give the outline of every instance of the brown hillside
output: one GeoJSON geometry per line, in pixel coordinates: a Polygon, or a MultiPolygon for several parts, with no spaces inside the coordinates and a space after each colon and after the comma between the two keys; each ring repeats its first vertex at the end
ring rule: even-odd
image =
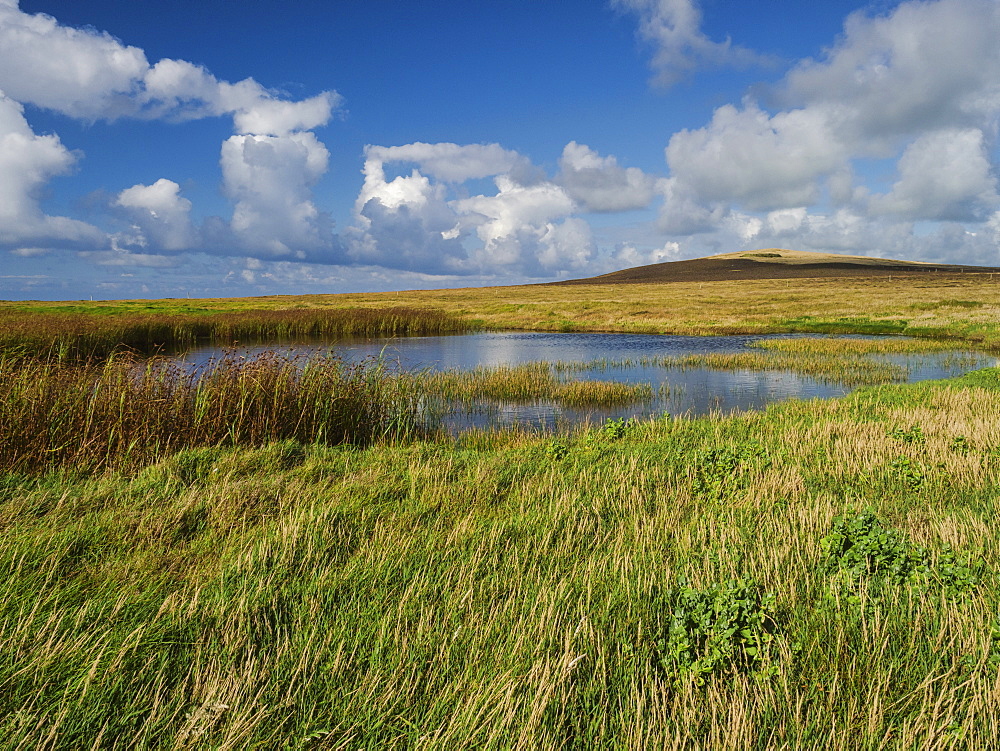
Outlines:
{"type": "Polygon", "coordinates": [[[699,282],[741,279],[771,279],[905,276],[928,273],[941,274],[1000,273],[1000,267],[991,267],[924,263],[844,255],[775,249],[761,250],[724,254],[689,260],[662,263],[636,267],[588,278],[563,281],[554,283],[562,285],[636,283],[699,282]]]}

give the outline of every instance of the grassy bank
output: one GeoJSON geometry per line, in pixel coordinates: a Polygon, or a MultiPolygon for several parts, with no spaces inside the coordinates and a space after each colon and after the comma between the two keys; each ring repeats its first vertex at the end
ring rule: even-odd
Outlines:
{"type": "Polygon", "coordinates": [[[1000,285],[987,275],[925,275],[911,277],[765,280],[739,279],[724,282],[563,286],[531,286],[229,299],[43,303],[0,303],[0,310],[103,316],[181,314],[205,318],[224,313],[257,310],[364,308],[400,307],[449,313],[472,325],[498,329],[695,334],[808,332],[822,333],[906,334],[915,336],[968,341],[992,349],[1000,349],[1000,285]]]}
{"type": "Polygon", "coordinates": [[[146,354],[187,348],[200,342],[224,344],[314,338],[432,335],[469,330],[471,325],[441,311],[400,307],[373,309],[318,308],[258,309],[210,313],[170,312],[169,308],[143,312],[127,309],[123,311],[95,306],[88,308],[26,310],[15,307],[0,307],[0,350],[30,356],[67,361],[78,361],[104,357],[123,351],[146,354]]]}
{"type": "Polygon", "coordinates": [[[0,745],[10,748],[81,748],[118,745],[178,748],[663,748],[987,748],[1000,733],[1000,677],[998,494],[1000,483],[1000,380],[993,370],[949,382],[868,389],[834,402],[794,402],[727,419],[670,419],[550,437],[474,432],[452,440],[332,447],[286,440],[260,446],[184,450],[127,472],[0,474],[0,565],[6,574],[0,587],[0,745]]]}

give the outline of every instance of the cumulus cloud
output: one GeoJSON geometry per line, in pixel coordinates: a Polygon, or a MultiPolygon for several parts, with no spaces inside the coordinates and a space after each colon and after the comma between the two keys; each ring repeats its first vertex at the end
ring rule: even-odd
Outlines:
{"type": "Polygon", "coordinates": [[[687,193],[707,202],[724,201],[737,203],[753,210],[768,210],[793,205],[813,204],[819,196],[818,178],[831,173],[844,165],[850,153],[841,142],[825,108],[792,110],[771,115],[748,101],[742,108],[726,105],[716,110],[710,123],[702,129],[680,131],[671,137],[665,153],[672,177],[687,193]]]}
{"type": "Polygon", "coordinates": [[[128,214],[134,223],[133,227],[143,234],[139,245],[145,246],[149,244],[166,251],[180,251],[190,248],[195,240],[195,231],[190,221],[191,202],[179,195],[180,186],[175,182],[162,178],[151,185],[137,184],[120,192],[114,203],[128,214]]]}
{"type": "Polygon", "coordinates": [[[667,262],[678,260],[681,254],[681,244],[673,240],[660,247],[642,250],[632,243],[622,243],[617,246],[611,256],[611,269],[619,269],[667,262]]]}
{"type": "Polygon", "coordinates": [[[614,0],[613,4],[619,8],[635,13],[639,19],[638,35],[654,47],[652,64],[655,82],[661,86],[670,87],[700,67],[728,65],[745,66],[760,61],[761,57],[752,51],[732,44],[729,38],[719,43],[710,39],[701,31],[701,12],[695,0],[614,0]]]}
{"type": "Polygon", "coordinates": [[[349,253],[357,263],[378,263],[394,268],[464,274],[509,272],[529,275],[555,274],[583,267],[595,252],[589,226],[580,218],[571,216],[580,207],[563,187],[547,179],[526,157],[495,144],[471,145],[416,143],[392,147],[370,146],[366,149],[365,180],[356,203],[357,227],[352,234],[349,253]],[[455,189],[467,181],[494,177],[495,194],[459,195],[455,189]],[[393,162],[414,165],[410,172],[387,179],[386,165],[393,162]]]}
{"type": "Polygon", "coordinates": [[[898,163],[899,178],[888,195],[871,197],[873,214],[892,214],[909,219],[962,221],[982,221],[995,211],[1000,203],[982,131],[978,129],[951,129],[929,132],[908,145],[898,163]]]}
{"type": "Polygon", "coordinates": [[[185,61],[164,59],[151,67],[142,49],[126,45],[105,32],[62,26],[51,15],[22,13],[15,2],[0,3],[0,86],[12,99],[59,112],[84,121],[113,120],[123,117],[181,120],[232,114],[237,132],[276,135],[325,125],[341,98],[331,90],[299,102],[288,101],[249,78],[234,84],[217,79],[204,68],[185,61]]]}
{"type": "Polygon", "coordinates": [[[231,224],[232,231],[240,240],[240,246],[270,255],[303,259],[333,247],[332,223],[327,215],[317,209],[311,197],[311,187],[327,170],[329,152],[312,132],[297,132],[285,135],[234,135],[224,142],[221,157],[224,191],[235,203],[231,224]]]}
{"type": "Polygon", "coordinates": [[[66,149],[57,135],[36,135],[24,117],[23,106],[0,92],[0,213],[0,243],[9,247],[30,244],[47,244],[58,247],[72,247],[103,241],[104,234],[91,225],[65,217],[47,216],[40,210],[38,193],[52,177],[67,174],[73,167],[77,159],[66,149]]]}
{"type": "Polygon", "coordinates": [[[843,139],[856,144],[858,150],[893,149],[897,139],[932,129],[975,126],[995,118],[1000,100],[1000,46],[996,42],[1000,26],[1000,5],[994,0],[938,0],[930,2],[903,2],[885,17],[871,17],[860,11],[848,16],[843,34],[821,60],[805,60],[787,75],[781,92],[783,100],[795,106],[828,106],[834,108],[843,139]]]}
{"type": "Polygon", "coordinates": [[[562,188],[552,183],[523,186],[504,176],[497,176],[496,181],[498,192],[493,196],[482,195],[460,200],[455,203],[456,210],[467,217],[467,221],[476,225],[476,233],[483,245],[473,254],[480,266],[495,268],[517,268],[537,273],[546,270],[582,268],[594,253],[588,225],[578,219],[560,224],[555,221],[568,216],[575,210],[575,203],[562,188]]]}
{"type": "Polygon", "coordinates": [[[646,208],[654,197],[655,179],[636,168],[622,168],[613,156],[602,157],[588,146],[572,141],[564,147],[559,163],[560,171],[557,181],[575,201],[588,211],[599,212],[615,212],[646,208]]]}
{"type": "Polygon", "coordinates": [[[528,159],[514,151],[504,149],[498,144],[483,144],[461,145],[453,143],[431,143],[417,142],[399,146],[369,146],[365,148],[366,171],[380,169],[382,164],[390,162],[412,163],[418,165],[421,172],[439,180],[456,183],[503,174],[513,175],[522,180],[534,171],[528,159]]]}
{"type": "Polygon", "coordinates": [[[936,0],[903,2],[882,17],[856,13],[847,18],[843,33],[821,59],[799,62],[771,92],[769,100],[787,108],[769,112],[754,98],[718,108],[706,126],[673,134],[664,152],[670,176],[658,185],[665,198],[659,225],[665,232],[683,235],[714,233],[737,243],[782,243],[810,249],[912,256],[927,246],[926,236],[953,243],[956,254],[982,256],[987,233],[970,228],[967,236],[944,226],[915,235],[914,223],[983,223],[1000,207],[993,158],[1000,112],[1000,5],[992,0],[936,0]],[[878,183],[886,162],[895,162],[897,177],[888,190],[878,183]]]}
{"type": "Polygon", "coordinates": [[[338,249],[328,217],[312,201],[312,188],[327,169],[329,153],[311,130],[326,124],[341,101],[333,90],[293,102],[249,79],[233,83],[218,79],[203,67],[182,60],[164,59],[151,66],[143,51],[98,30],[66,27],[48,15],[23,13],[14,0],[0,0],[0,88],[7,92],[0,103],[0,162],[5,170],[0,190],[3,243],[56,239],[114,248],[140,248],[149,253],[171,253],[202,245],[217,253],[255,253],[299,259],[332,257],[338,249]],[[129,228],[110,237],[82,223],[43,215],[38,205],[37,192],[51,177],[68,172],[77,159],[53,136],[34,136],[24,119],[22,103],[48,109],[88,122],[126,118],[180,121],[230,115],[236,135],[223,142],[220,161],[224,192],[235,204],[228,226],[212,217],[199,228],[192,226],[190,201],[180,196],[178,183],[166,178],[121,190],[111,207],[128,218],[129,228]]]}

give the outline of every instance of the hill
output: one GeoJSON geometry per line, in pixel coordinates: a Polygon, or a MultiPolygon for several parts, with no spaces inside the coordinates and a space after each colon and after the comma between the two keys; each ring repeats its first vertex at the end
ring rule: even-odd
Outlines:
{"type": "Polygon", "coordinates": [[[804,278],[871,277],[932,273],[941,274],[1000,273],[1000,268],[994,267],[926,263],[827,253],[820,253],[780,249],[764,249],[752,251],[721,254],[697,259],[660,263],[636,267],[588,278],[563,281],[554,283],[561,285],[727,281],[737,279],[781,279],[804,278]]]}

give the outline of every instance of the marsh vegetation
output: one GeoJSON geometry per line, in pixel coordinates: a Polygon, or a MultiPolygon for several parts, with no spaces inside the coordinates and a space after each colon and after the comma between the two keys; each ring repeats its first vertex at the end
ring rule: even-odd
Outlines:
{"type": "MultiPolygon", "coordinates": [[[[726,417],[619,420],[547,434],[513,428],[426,435],[412,429],[413,405],[425,396],[410,377],[374,363],[362,368],[331,359],[313,368],[286,360],[234,361],[199,381],[116,357],[89,362],[28,356],[19,345],[0,358],[3,463],[0,472],[0,646],[0,745],[10,748],[168,747],[225,748],[988,748],[1000,734],[1000,518],[1000,375],[992,368],[947,381],[871,386],[836,400],[793,401],[726,417]]],[[[456,397],[562,387],[560,368],[535,366],[433,380],[421,387],[456,397]]],[[[819,342],[795,345],[808,355],[831,356],[819,342]]]]}

